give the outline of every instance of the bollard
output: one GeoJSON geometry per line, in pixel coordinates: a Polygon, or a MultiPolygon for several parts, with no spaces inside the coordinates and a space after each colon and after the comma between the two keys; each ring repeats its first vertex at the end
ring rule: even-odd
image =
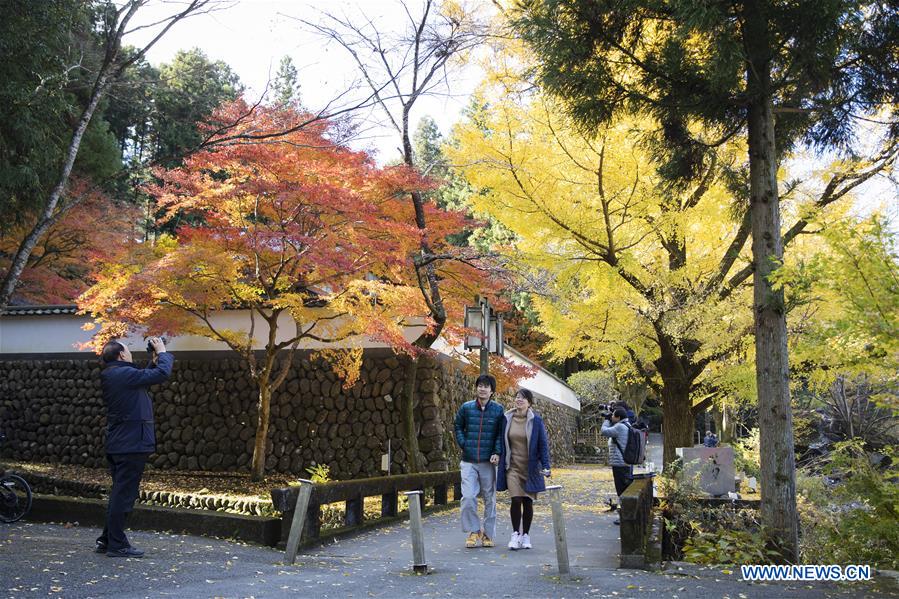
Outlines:
{"type": "Polygon", "coordinates": [[[300,487],[289,534],[286,546],[286,559],[287,563],[291,564],[295,563],[296,555],[304,527],[309,504],[312,492],[313,484],[311,480],[299,479],[300,487]]]}
{"type": "Polygon", "coordinates": [[[555,541],[559,574],[564,577],[570,573],[566,534],[561,502],[561,484],[545,487],[550,496],[555,541]]]}
{"type": "Polygon", "coordinates": [[[403,493],[407,496],[408,501],[410,521],[410,527],[412,535],[413,563],[413,568],[414,572],[422,574],[427,574],[428,568],[425,556],[421,509],[421,501],[422,491],[417,490],[403,493]]]}

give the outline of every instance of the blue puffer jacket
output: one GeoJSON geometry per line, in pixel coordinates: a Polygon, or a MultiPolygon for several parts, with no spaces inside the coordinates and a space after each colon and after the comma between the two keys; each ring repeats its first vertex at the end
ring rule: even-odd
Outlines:
{"type": "MultiPolygon", "coordinates": [[[[524,490],[530,493],[538,493],[546,490],[545,481],[542,471],[551,469],[548,438],[542,418],[529,408],[527,417],[526,432],[528,443],[528,453],[527,476],[524,490]]],[[[507,491],[507,470],[510,466],[510,458],[508,436],[515,410],[513,409],[505,413],[503,432],[503,452],[501,456],[497,476],[497,491],[507,491]]]]}
{"type": "Polygon", "coordinates": [[[481,408],[477,400],[465,402],[458,410],[454,422],[455,438],[462,451],[462,461],[473,463],[488,462],[491,455],[499,455],[501,451],[504,416],[504,412],[502,406],[491,399],[481,408]]]}

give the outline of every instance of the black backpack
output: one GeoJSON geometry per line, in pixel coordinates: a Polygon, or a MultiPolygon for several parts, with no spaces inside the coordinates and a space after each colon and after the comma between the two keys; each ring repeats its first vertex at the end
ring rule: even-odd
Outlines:
{"type": "Polygon", "coordinates": [[[635,428],[625,421],[622,421],[628,429],[628,437],[626,446],[623,450],[618,442],[617,438],[613,437],[613,441],[618,448],[622,456],[625,463],[631,465],[640,465],[644,463],[645,459],[646,436],[643,431],[635,428]]]}

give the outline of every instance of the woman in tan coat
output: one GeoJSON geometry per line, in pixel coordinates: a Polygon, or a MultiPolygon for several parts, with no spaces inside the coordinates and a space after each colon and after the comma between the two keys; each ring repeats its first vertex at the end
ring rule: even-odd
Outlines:
{"type": "Polygon", "coordinates": [[[497,479],[497,491],[508,490],[511,498],[510,513],[513,531],[508,547],[513,550],[532,548],[529,532],[533,516],[533,503],[538,493],[545,490],[544,477],[550,476],[550,460],[547,434],[542,418],[532,410],[533,394],[528,389],[519,389],[514,400],[514,408],[505,412],[505,423],[502,448],[497,479]]]}

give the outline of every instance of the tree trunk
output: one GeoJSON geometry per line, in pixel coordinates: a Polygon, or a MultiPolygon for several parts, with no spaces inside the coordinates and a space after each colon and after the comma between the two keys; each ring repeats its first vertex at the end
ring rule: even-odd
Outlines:
{"type": "MultiPolygon", "coordinates": [[[[67,186],[74,163],[78,154],[83,136],[101,99],[109,84],[108,72],[102,72],[95,83],[90,100],[81,115],[70,140],[58,178],[35,225],[18,247],[0,287],[0,313],[7,307],[34,248],[50,227],[54,221],[59,203],[67,186]]],[[[108,65],[104,64],[104,69],[109,69],[108,65]]]]}
{"type": "Polygon", "coordinates": [[[717,435],[720,442],[723,443],[731,440],[727,430],[727,419],[725,411],[726,409],[723,405],[719,407],[717,406],[711,410],[711,416],[714,423],[715,432],[717,435]]]}
{"type": "Polygon", "coordinates": [[[266,457],[267,434],[269,426],[269,422],[271,395],[271,388],[267,378],[259,382],[259,395],[257,415],[257,424],[255,436],[255,442],[251,468],[251,480],[255,482],[261,481],[264,477],[265,469],[266,457]]]}
{"type": "Polygon", "coordinates": [[[688,388],[677,384],[670,384],[667,380],[662,389],[662,401],[663,419],[662,423],[663,441],[663,460],[665,465],[672,463],[676,457],[676,447],[693,447],[695,426],[691,400],[688,388]]]}
{"type": "Polygon", "coordinates": [[[767,16],[757,2],[751,1],[745,4],[744,38],[747,54],[747,85],[749,93],[748,138],[750,173],[750,200],[754,273],[754,304],[756,367],[759,413],[762,505],[761,518],[771,544],[781,555],[784,562],[798,562],[798,517],[795,492],[795,459],[789,385],[787,334],[783,291],[772,289],[770,275],[782,262],[783,252],[776,171],[775,127],[770,92],[770,47],[767,16]]]}
{"type": "Polygon", "coordinates": [[[406,451],[407,455],[407,473],[415,473],[420,472],[421,468],[419,461],[419,449],[417,436],[415,432],[414,402],[417,384],[417,375],[420,358],[409,358],[406,365],[404,386],[403,388],[402,417],[406,451]]]}

